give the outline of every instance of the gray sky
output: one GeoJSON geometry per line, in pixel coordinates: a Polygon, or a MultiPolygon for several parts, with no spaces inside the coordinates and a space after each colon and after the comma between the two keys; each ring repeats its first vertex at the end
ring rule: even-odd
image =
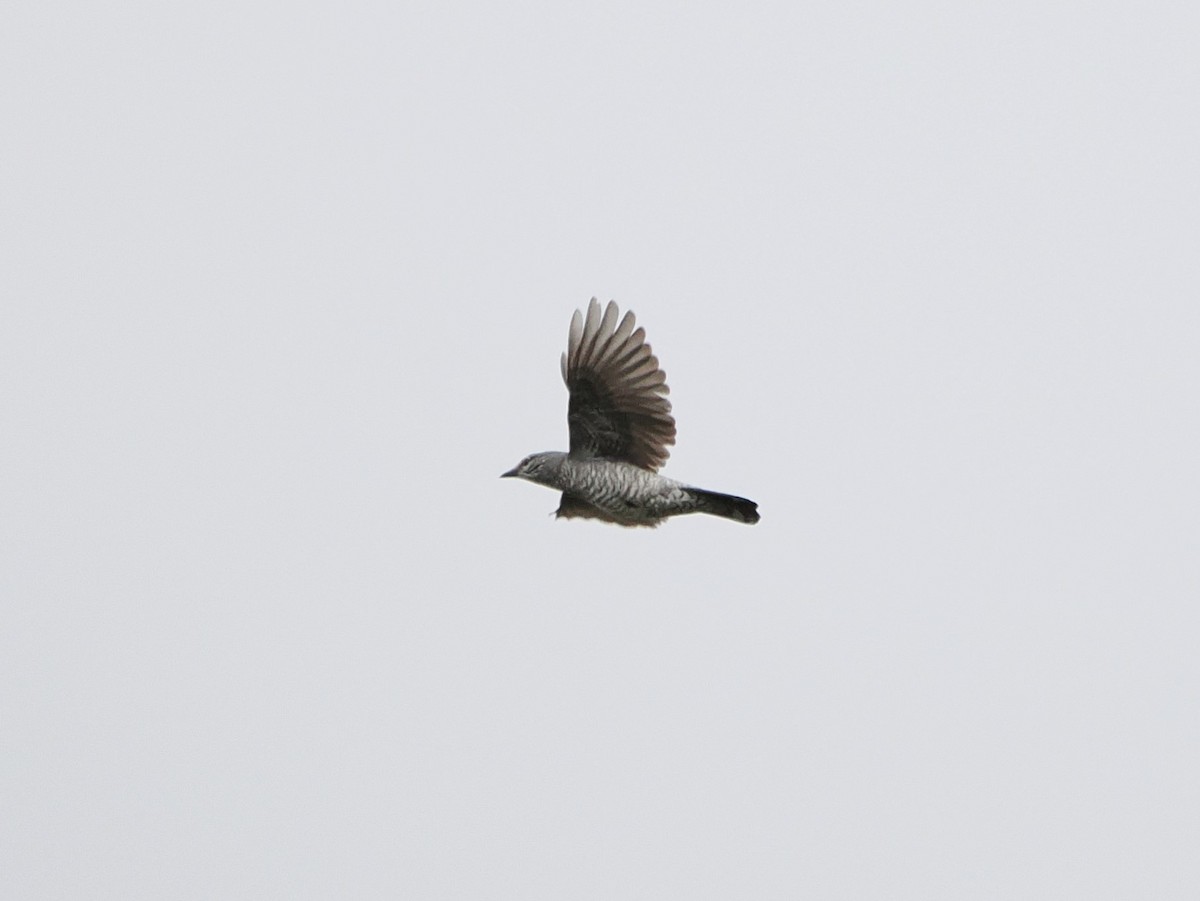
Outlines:
{"type": "Polygon", "coordinates": [[[1200,475],[1200,47],[1200,16],[1185,3],[757,4],[731,11],[705,4],[111,3],[14,2],[0,12],[0,456],[0,897],[17,898],[797,899],[1193,899],[1200,896],[1200,475]],[[764,519],[754,528],[693,516],[648,532],[551,519],[552,493],[496,477],[528,452],[566,447],[565,392],[557,371],[571,313],[595,294],[635,310],[668,374],[680,435],[666,475],[757,499],[764,519]]]}

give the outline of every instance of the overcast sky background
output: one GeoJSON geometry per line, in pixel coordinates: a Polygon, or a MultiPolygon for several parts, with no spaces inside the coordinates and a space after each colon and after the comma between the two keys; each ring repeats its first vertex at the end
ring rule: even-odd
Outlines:
{"type": "Polygon", "coordinates": [[[0,13],[0,611],[0,895],[6,898],[891,899],[1200,898],[1200,15],[1185,2],[708,4],[62,3],[8,2],[0,13]],[[496,477],[530,451],[566,448],[566,394],[557,370],[572,311],[594,294],[635,310],[668,375],[680,437],[665,474],[760,502],[759,526],[691,516],[648,531],[552,520],[553,493],[496,477]]]}

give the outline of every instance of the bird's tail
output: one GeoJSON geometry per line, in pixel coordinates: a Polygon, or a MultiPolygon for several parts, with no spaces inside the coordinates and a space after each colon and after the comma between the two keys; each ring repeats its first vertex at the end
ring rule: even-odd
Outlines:
{"type": "Polygon", "coordinates": [[[741,497],[693,488],[688,489],[698,502],[697,511],[749,524],[757,523],[760,518],[755,502],[741,497]]]}

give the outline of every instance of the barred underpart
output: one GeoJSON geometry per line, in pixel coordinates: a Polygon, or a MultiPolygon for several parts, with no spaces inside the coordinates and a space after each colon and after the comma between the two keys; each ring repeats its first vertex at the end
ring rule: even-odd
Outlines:
{"type": "Polygon", "coordinates": [[[555,486],[564,489],[556,515],[560,518],[595,518],[627,526],[655,526],[668,517],[697,512],[703,512],[747,523],[757,522],[759,517],[754,502],[738,497],[699,489],[627,464],[608,461],[573,461],[568,458],[562,461],[561,478],[555,486]]]}

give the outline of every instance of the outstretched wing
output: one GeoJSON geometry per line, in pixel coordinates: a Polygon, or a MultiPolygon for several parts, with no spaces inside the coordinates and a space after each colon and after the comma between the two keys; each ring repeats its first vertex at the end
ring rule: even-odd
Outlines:
{"type": "Polygon", "coordinates": [[[664,374],[631,311],[617,324],[619,309],[611,300],[601,316],[600,304],[594,297],[589,304],[586,320],[578,310],[572,318],[567,351],[561,359],[562,375],[570,393],[568,416],[571,458],[600,458],[627,462],[655,472],[666,460],[677,435],[664,374]]]}
{"type": "Polygon", "coordinates": [[[560,504],[555,514],[556,518],[587,518],[599,520],[624,527],[645,527],[654,528],[664,519],[637,520],[633,521],[617,519],[588,503],[579,497],[568,492],[562,492],[560,504]]]}

